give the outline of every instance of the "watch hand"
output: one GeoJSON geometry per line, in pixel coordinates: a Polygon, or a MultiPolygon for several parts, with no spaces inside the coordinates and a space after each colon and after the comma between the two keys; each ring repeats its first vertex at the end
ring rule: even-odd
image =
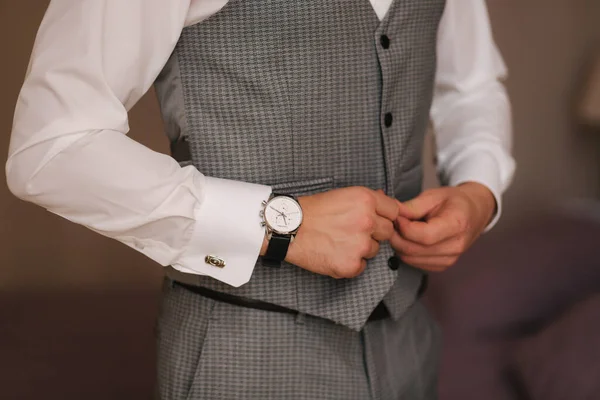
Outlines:
{"type": "Polygon", "coordinates": [[[280,211],[276,209],[272,206],[268,206],[271,208],[275,211],[281,215],[282,215],[284,214],[280,211]]]}

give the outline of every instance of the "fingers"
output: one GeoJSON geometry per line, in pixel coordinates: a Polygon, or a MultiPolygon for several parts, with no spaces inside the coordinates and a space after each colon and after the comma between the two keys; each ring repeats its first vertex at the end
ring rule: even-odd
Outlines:
{"type": "Polygon", "coordinates": [[[390,240],[392,247],[396,250],[403,262],[417,268],[429,271],[443,271],[455,264],[459,256],[470,246],[466,226],[463,222],[464,214],[457,209],[442,203],[442,205],[429,214],[425,221],[412,221],[402,216],[397,217],[396,224],[398,232],[394,234],[390,240]]]}
{"type": "Polygon", "coordinates": [[[448,257],[457,256],[463,253],[467,249],[468,245],[465,236],[461,235],[450,238],[432,246],[428,246],[413,242],[404,238],[396,233],[390,239],[390,243],[396,252],[402,255],[412,257],[421,257],[444,256],[448,257]]]}
{"type": "Polygon", "coordinates": [[[350,264],[354,264],[355,266],[348,268],[345,265],[336,272],[334,269],[333,278],[352,278],[361,274],[367,266],[367,259],[373,258],[378,254],[380,247],[379,243],[371,238],[366,244],[365,248],[361,253],[360,259],[356,259],[350,264]],[[356,260],[358,263],[356,264],[356,260]]]}
{"type": "Polygon", "coordinates": [[[438,272],[443,271],[455,264],[459,257],[453,256],[440,256],[422,257],[400,256],[403,262],[414,267],[425,270],[434,272],[438,272]]]}
{"type": "Polygon", "coordinates": [[[464,232],[466,228],[462,217],[459,213],[442,209],[437,215],[433,215],[425,221],[411,221],[406,218],[400,217],[396,220],[397,226],[400,233],[407,240],[424,245],[431,246],[458,235],[464,232]]]}
{"type": "Polygon", "coordinates": [[[377,214],[382,217],[386,218],[391,221],[393,221],[398,217],[399,204],[397,200],[388,196],[381,190],[376,190],[378,191],[374,191],[375,199],[375,210],[377,214]]]}
{"type": "Polygon", "coordinates": [[[370,243],[370,247],[364,256],[365,259],[369,259],[373,258],[378,254],[380,247],[379,243],[375,240],[371,240],[370,243]]]}
{"type": "Polygon", "coordinates": [[[355,260],[350,264],[346,264],[340,267],[333,268],[326,274],[336,279],[346,279],[353,278],[361,274],[365,270],[367,266],[367,262],[365,258],[362,258],[355,260]]]}
{"type": "Polygon", "coordinates": [[[382,217],[376,216],[375,219],[375,224],[374,230],[372,234],[373,239],[377,241],[384,241],[391,239],[395,232],[394,226],[393,222],[388,219],[382,217]]]}
{"type": "Polygon", "coordinates": [[[405,202],[399,202],[399,207],[398,209],[399,215],[412,220],[417,220],[422,219],[426,216],[433,213],[438,208],[441,206],[447,197],[447,194],[444,190],[433,189],[425,191],[415,198],[405,202]]]}

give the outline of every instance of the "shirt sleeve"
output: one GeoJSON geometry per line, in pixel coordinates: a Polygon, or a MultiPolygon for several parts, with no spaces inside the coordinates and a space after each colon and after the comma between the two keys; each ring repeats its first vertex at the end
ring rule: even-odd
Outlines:
{"type": "Polygon", "coordinates": [[[507,75],[507,69],[493,38],[486,3],[482,0],[448,0],[440,25],[437,50],[438,64],[431,115],[437,146],[438,171],[442,184],[452,186],[471,181],[481,183],[490,189],[496,200],[497,212],[485,231],[490,230],[499,219],[502,207],[501,196],[510,184],[515,170],[515,161],[511,155],[512,137],[511,104],[502,81],[507,75]]]}
{"type": "Polygon", "coordinates": [[[155,152],[128,137],[128,111],[151,86],[173,50],[188,17],[191,0],[52,0],[37,34],[25,80],[16,107],[6,171],[9,188],[16,196],[44,207],[49,211],[127,245],[164,266],[170,265],[184,272],[211,276],[233,286],[240,286],[249,280],[263,241],[264,229],[260,227],[260,203],[268,198],[271,189],[267,186],[207,177],[192,166],[182,168],[171,156],[155,152]],[[219,257],[227,263],[224,268],[215,267],[204,261],[207,255],[219,257]]]}

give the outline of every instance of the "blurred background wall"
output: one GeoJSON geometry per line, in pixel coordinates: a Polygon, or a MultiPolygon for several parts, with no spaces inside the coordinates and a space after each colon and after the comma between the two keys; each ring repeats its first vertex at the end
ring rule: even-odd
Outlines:
{"type": "MultiPolygon", "coordinates": [[[[590,61],[600,48],[599,0],[492,0],[488,1],[496,39],[510,69],[508,85],[514,108],[515,136],[514,151],[518,165],[515,181],[505,197],[504,216],[499,225],[489,235],[498,235],[559,202],[572,198],[600,198],[600,134],[579,128],[573,117],[573,109],[590,61]]],[[[7,190],[5,180],[0,179],[0,291],[28,289],[127,285],[132,284],[159,284],[161,273],[160,267],[126,247],[59,218],[38,207],[17,200],[7,190]]],[[[0,154],[6,155],[15,101],[21,86],[35,34],[48,0],[0,0],[0,38],[2,90],[0,94],[0,154]]],[[[132,137],[158,151],[167,152],[167,142],[161,131],[161,122],[154,94],[150,91],[131,113],[132,137]]],[[[436,184],[433,169],[430,162],[426,180],[428,187],[436,184]]]]}
{"type": "MultiPolygon", "coordinates": [[[[433,275],[424,300],[445,332],[440,377],[440,400],[581,400],[598,398],[600,373],[600,224],[586,218],[548,218],[559,204],[575,199],[595,199],[595,206],[587,208],[600,220],[600,130],[582,127],[574,113],[593,60],[600,55],[600,0],[488,0],[495,36],[511,73],[507,84],[514,110],[514,152],[518,166],[513,184],[504,197],[504,214],[499,224],[462,257],[458,265],[442,274],[433,275]]],[[[8,192],[4,178],[0,180],[0,382],[3,399],[151,399],[155,375],[155,323],[162,268],[135,251],[17,199],[8,192]]],[[[24,77],[34,37],[49,0],[0,0],[0,153],[6,158],[15,101],[24,77]]],[[[154,95],[151,91],[131,112],[131,137],[157,151],[169,151],[154,95]]],[[[432,159],[435,144],[429,140],[425,149],[426,187],[437,185],[432,159]]]]}

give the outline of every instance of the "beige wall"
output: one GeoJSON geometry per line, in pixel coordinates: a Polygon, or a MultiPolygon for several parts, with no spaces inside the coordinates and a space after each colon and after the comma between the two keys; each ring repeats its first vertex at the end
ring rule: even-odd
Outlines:
{"type": "MultiPolygon", "coordinates": [[[[515,153],[519,167],[515,181],[506,196],[504,217],[496,232],[515,226],[525,216],[531,215],[555,201],[573,196],[598,196],[600,192],[600,140],[576,128],[571,120],[570,113],[583,68],[600,35],[596,16],[600,16],[600,3],[596,0],[491,0],[489,4],[497,40],[511,71],[508,87],[514,104],[515,136],[515,153]]],[[[157,285],[161,272],[159,267],[136,252],[48,213],[40,208],[20,201],[9,195],[4,181],[0,180],[0,290],[13,288],[78,286],[151,282],[157,285]]],[[[0,47],[3,53],[1,67],[2,89],[0,98],[0,154],[6,154],[14,104],[25,71],[32,42],[47,1],[37,0],[0,0],[0,47]]],[[[161,124],[153,94],[149,93],[131,114],[132,137],[158,151],[167,152],[167,143],[161,132],[161,124]]]]}
{"type": "MultiPolygon", "coordinates": [[[[549,207],[573,197],[591,197],[600,198],[600,132],[591,132],[581,129],[573,118],[573,109],[589,64],[600,49],[600,28],[597,23],[600,12],[600,2],[596,0],[539,0],[529,1],[507,0],[488,1],[496,39],[508,66],[510,75],[507,85],[513,106],[514,135],[514,154],[517,161],[517,172],[512,185],[504,197],[504,216],[493,233],[512,228],[525,218],[532,216],[549,207]]],[[[431,164],[427,181],[429,187],[435,185],[431,164]]]]}
{"type": "Polygon", "coordinates": [[[500,0],[490,2],[496,36],[511,71],[508,87],[514,106],[515,140],[515,154],[519,169],[514,182],[506,197],[507,215],[503,223],[507,225],[516,223],[522,218],[535,212],[542,206],[570,197],[598,196],[600,192],[600,140],[577,128],[572,118],[574,106],[586,65],[591,61],[594,48],[598,51],[600,4],[597,0],[539,0],[535,1],[500,0]]]}
{"type": "MultiPolygon", "coordinates": [[[[158,283],[162,272],[160,267],[140,254],[115,241],[100,236],[49,213],[39,207],[23,202],[9,195],[4,178],[0,182],[0,210],[2,221],[0,225],[0,289],[19,288],[32,285],[42,287],[100,285],[107,283],[124,284],[146,282],[158,283]]],[[[0,154],[6,154],[14,106],[24,75],[37,27],[49,0],[0,0],[0,48],[4,53],[3,61],[0,65],[3,87],[0,97],[0,154]]],[[[168,152],[168,144],[161,132],[161,122],[153,95],[149,94],[136,107],[131,116],[132,137],[158,151],[168,152]]]]}

